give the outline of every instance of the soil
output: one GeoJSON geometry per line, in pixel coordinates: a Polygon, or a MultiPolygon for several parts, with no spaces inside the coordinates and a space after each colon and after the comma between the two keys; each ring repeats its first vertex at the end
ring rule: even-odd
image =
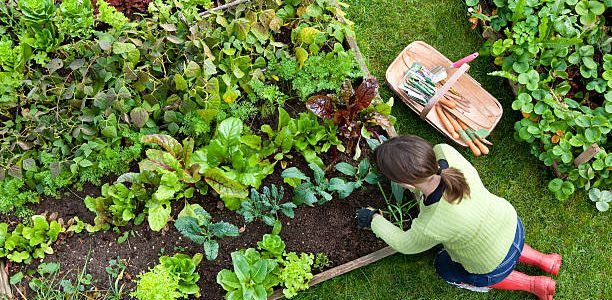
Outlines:
{"type": "MultiPolygon", "coordinates": [[[[60,262],[62,272],[70,272],[69,276],[73,276],[85,266],[96,282],[96,287],[102,290],[109,288],[108,277],[105,271],[109,261],[118,257],[127,261],[128,269],[127,279],[135,279],[137,275],[158,263],[159,255],[172,255],[177,252],[189,254],[202,253],[203,249],[182,236],[176,230],[170,222],[168,227],[160,232],[152,232],[145,222],[138,226],[129,225],[120,229],[121,232],[108,231],[92,234],[83,233],[68,237],[64,235],[54,247],[55,253],[46,257],[45,262],[60,262]],[[130,231],[130,237],[122,244],[118,244],[117,239],[126,231],[130,231]]],[[[381,249],[386,245],[370,231],[357,230],[354,215],[357,209],[368,206],[384,208],[385,203],[377,188],[370,185],[367,189],[357,191],[345,200],[335,199],[321,206],[310,207],[302,205],[296,209],[294,218],[280,217],[283,227],[281,234],[288,251],[326,254],[334,267],[381,249]]],[[[219,255],[215,261],[203,260],[198,269],[201,278],[199,282],[202,294],[208,299],[223,299],[225,292],[216,282],[216,274],[223,268],[232,269],[230,253],[239,249],[254,247],[263,235],[272,231],[270,227],[259,221],[246,224],[240,215],[223,207],[216,196],[210,194],[196,197],[189,202],[201,204],[213,217],[215,221],[223,220],[238,226],[243,230],[239,237],[229,237],[218,240],[220,245],[219,255]]],[[[46,199],[34,209],[38,213],[57,213],[60,218],[67,220],[76,216],[89,223],[93,222],[93,213],[89,212],[82,201],[86,195],[99,196],[99,187],[88,184],[79,192],[69,192],[60,199],[46,199]]],[[[266,178],[263,185],[283,185],[280,174],[282,170],[279,163],[274,173],[266,178]]],[[[327,164],[334,160],[353,162],[347,155],[341,153],[332,155],[331,151],[322,158],[327,164]]],[[[304,171],[309,169],[300,154],[294,154],[289,166],[295,166],[304,171]]],[[[182,209],[184,201],[177,201],[172,204],[174,217],[182,209]]],[[[285,185],[285,201],[289,201],[292,195],[291,187],[285,185]]],[[[9,274],[19,271],[18,266],[13,265],[9,274]]],[[[134,287],[131,281],[126,283],[129,291],[134,287]]],[[[328,172],[328,176],[340,176],[333,172],[328,172]]],[[[361,149],[368,149],[365,145],[361,149]]]]}
{"type": "Polygon", "coordinates": [[[125,14],[128,18],[134,19],[136,14],[146,14],[148,11],[148,4],[153,0],[106,0],[106,2],[114,7],[119,11],[125,14]]]}

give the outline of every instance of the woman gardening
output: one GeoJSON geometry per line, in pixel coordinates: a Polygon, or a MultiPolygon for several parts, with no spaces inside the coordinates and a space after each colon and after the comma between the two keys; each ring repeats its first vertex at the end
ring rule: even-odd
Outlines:
{"type": "Polygon", "coordinates": [[[553,275],[557,275],[561,264],[561,256],[557,254],[542,254],[525,243],[524,227],[513,206],[507,201],[490,193],[483,185],[475,168],[459,153],[449,145],[441,144],[434,146],[418,136],[399,136],[391,139],[379,146],[376,152],[378,166],[381,172],[391,180],[406,188],[413,190],[419,199],[420,214],[413,221],[410,229],[405,232],[391,223],[373,209],[364,208],[357,211],[358,227],[371,228],[373,232],[400,253],[407,254],[419,253],[441,244],[444,248],[438,252],[434,262],[437,273],[450,284],[475,291],[487,292],[490,288],[504,290],[518,290],[532,293],[542,300],[552,300],[555,290],[555,280],[546,276],[530,276],[514,270],[517,262],[533,265],[553,275]]]}

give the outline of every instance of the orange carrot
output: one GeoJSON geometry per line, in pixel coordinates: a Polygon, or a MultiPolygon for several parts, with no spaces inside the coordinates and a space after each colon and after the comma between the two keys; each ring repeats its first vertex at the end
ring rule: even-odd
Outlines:
{"type": "Polygon", "coordinates": [[[447,131],[448,131],[453,138],[458,140],[460,137],[458,133],[455,130],[453,126],[448,119],[445,114],[443,110],[440,106],[441,105],[436,105],[436,108],[435,108],[439,118],[447,131]]]}
{"type": "Polygon", "coordinates": [[[459,124],[457,120],[452,116],[450,114],[445,112],[445,114],[449,119],[451,123],[455,129],[455,131],[459,133],[462,139],[469,147],[474,154],[475,156],[479,156],[482,154],[480,150],[472,141],[467,134],[462,128],[459,124]]]}
{"type": "MultiPolygon", "coordinates": [[[[469,135],[473,142],[479,149],[483,155],[487,155],[489,152],[489,150],[479,139],[472,135],[469,135]]],[[[464,123],[460,120],[457,120],[462,129],[467,132],[468,129],[469,131],[469,127],[464,123]]]]}
{"type": "Polygon", "coordinates": [[[457,107],[457,105],[453,100],[446,98],[441,98],[438,102],[447,107],[451,109],[453,109],[457,107]]]}

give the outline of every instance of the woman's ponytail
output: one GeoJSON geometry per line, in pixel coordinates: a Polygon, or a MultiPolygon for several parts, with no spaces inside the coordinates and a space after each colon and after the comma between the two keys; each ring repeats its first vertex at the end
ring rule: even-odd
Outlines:
{"type": "Polygon", "coordinates": [[[440,175],[442,180],[445,185],[445,190],[444,195],[446,200],[451,203],[460,202],[464,197],[469,196],[470,192],[469,186],[462,172],[455,168],[445,168],[447,169],[442,169],[440,175]]]}

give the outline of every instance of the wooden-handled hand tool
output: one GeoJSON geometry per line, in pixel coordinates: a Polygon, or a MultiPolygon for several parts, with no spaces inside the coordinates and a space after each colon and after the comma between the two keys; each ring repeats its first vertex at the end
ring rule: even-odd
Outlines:
{"type": "Polygon", "coordinates": [[[445,111],[443,111],[443,112],[447,118],[448,118],[454,129],[461,137],[461,138],[469,147],[474,154],[475,156],[479,156],[482,154],[480,150],[472,141],[468,135],[459,124],[455,118],[450,114],[445,111]]]}
{"type": "Polygon", "coordinates": [[[457,120],[457,121],[461,127],[468,135],[472,141],[478,148],[483,155],[487,155],[489,153],[489,149],[479,140],[467,125],[460,120],[457,120]]]}

